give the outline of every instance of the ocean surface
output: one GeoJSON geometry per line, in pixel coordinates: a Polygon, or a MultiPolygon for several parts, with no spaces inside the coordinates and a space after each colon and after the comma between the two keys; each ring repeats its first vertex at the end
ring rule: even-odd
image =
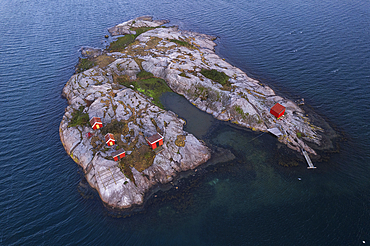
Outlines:
{"type": "Polygon", "coordinates": [[[0,125],[0,245],[366,245],[370,244],[370,5],[368,0],[309,1],[295,0],[284,1],[270,0],[143,1],[49,0],[0,0],[0,107],[2,119],[0,125]],[[211,145],[230,149],[237,158],[233,161],[204,168],[202,172],[181,181],[178,190],[172,189],[148,200],[144,211],[125,217],[107,210],[94,190],[89,189],[82,171],[65,152],[59,138],[58,128],[68,102],[61,97],[62,88],[73,74],[81,46],[105,47],[107,28],[141,15],[151,15],[158,19],[168,19],[180,28],[218,36],[216,50],[219,55],[251,76],[272,87],[276,92],[293,100],[303,97],[309,107],[327,120],[340,134],[335,152],[324,152],[324,158],[314,163],[318,169],[307,170],[305,161],[293,156],[271,136],[239,129],[214,119],[181,101],[181,97],[168,94],[163,100],[173,100],[166,106],[187,120],[186,129],[211,145]],[[281,167],[279,160],[288,161],[295,160],[297,167],[281,167]]]}

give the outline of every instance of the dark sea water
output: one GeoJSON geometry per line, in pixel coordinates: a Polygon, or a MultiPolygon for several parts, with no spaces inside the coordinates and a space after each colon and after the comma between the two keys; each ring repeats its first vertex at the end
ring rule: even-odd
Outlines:
{"type": "Polygon", "coordinates": [[[368,0],[311,1],[293,0],[286,1],[270,0],[157,1],[35,0],[0,0],[0,109],[3,118],[0,122],[0,245],[365,245],[370,244],[370,5],[368,0]],[[303,160],[298,160],[298,167],[285,168],[279,165],[277,154],[285,151],[272,136],[238,129],[215,121],[184,104],[182,110],[176,103],[171,104],[180,116],[187,118],[187,129],[211,145],[230,149],[237,157],[235,161],[208,167],[198,174],[180,182],[179,188],[157,193],[157,198],[149,199],[143,212],[127,217],[122,217],[106,209],[95,192],[89,189],[81,170],[65,152],[59,138],[58,129],[67,101],[61,97],[61,90],[73,73],[79,56],[78,49],[82,46],[104,47],[108,27],[141,15],[152,15],[156,18],[169,19],[181,28],[218,36],[216,52],[230,63],[275,89],[278,93],[293,99],[304,97],[309,105],[342,133],[346,141],[339,141],[339,152],[325,154],[324,161],[316,162],[317,170],[307,170],[303,160]]]}

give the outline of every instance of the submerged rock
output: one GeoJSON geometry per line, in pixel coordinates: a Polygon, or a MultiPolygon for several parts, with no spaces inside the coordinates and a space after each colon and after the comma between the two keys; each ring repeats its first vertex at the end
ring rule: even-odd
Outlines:
{"type": "MultiPolygon", "coordinates": [[[[292,101],[277,95],[271,88],[247,76],[244,72],[228,63],[215,54],[215,37],[198,33],[180,30],[176,27],[161,27],[166,21],[153,21],[151,17],[139,17],[108,29],[112,36],[127,34],[131,35],[118,51],[111,52],[109,48],[101,52],[96,60],[96,66],[81,73],[73,75],[64,88],[62,93],[68,100],[69,104],[60,126],[60,137],[67,152],[84,170],[88,181],[99,193],[103,201],[114,207],[124,208],[143,203],[144,194],[152,187],[157,184],[170,182],[178,172],[196,168],[210,158],[210,150],[191,134],[183,130],[184,121],[180,119],[172,112],[163,110],[152,103],[157,84],[142,89],[136,79],[150,75],[164,79],[168,86],[175,92],[182,95],[198,108],[212,115],[219,120],[228,121],[258,131],[266,131],[271,128],[278,128],[282,134],[278,140],[299,152],[301,148],[312,154],[316,154],[315,150],[306,143],[310,142],[321,146],[323,129],[310,123],[309,119],[298,105],[292,101]],[[118,147],[124,147],[127,155],[120,164],[112,160],[111,153],[116,149],[105,146],[104,135],[106,127],[117,130],[114,134],[118,147]],[[159,131],[164,137],[163,151],[152,156],[151,152],[145,149],[146,143],[145,138],[159,131]],[[89,118],[94,116],[101,118],[104,127],[94,132],[89,125],[74,125],[75,119],[83,119],[83,113],[89,118]],[[280,119],[276,119],[269,111],[276,102],[286,107],[285,115],[280,119]],[[93,138],[86,137],[88,132],[93,133],[93,138]],[[142,159],[138,153],[145,155],[148,159],[142,159]],[[129,166],[125,160],[134,160],[129,166]],[[135,39],[130,41],[133,34],[135,39]]],[[[99,50],[82,49],[87,54],[99,52],[99,50]]]]}

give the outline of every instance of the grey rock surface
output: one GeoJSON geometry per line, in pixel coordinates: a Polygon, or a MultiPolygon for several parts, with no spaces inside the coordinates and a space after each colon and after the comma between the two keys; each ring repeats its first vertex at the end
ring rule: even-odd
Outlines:
{"type": "MultiPolygon", "coordinates": [[[[67,152],[77,163],[83,167],[90,185],[98,191],[103,201],[114,207],[126,208],[136,204],[141,204],[145,193],[156,184],[170,182],[179,172],[195,168],[210,158],[210,150],[192,135],[183,130],[184,121],[178,118],[173,112],[165,111],[152,104],[150,99],[139,92],[116,83],[113,76],[126,76],[133,81],[142,69],[164,80],[173,91],[182,95],[195,106],[220,120],[229,121],[256,131],[266,131],[271,128],[278,128],[282,134],[278,141],[299,152],[301,148],[312,154],[317,152],[306,143],[310,142],[321,146],[323,129],[312,124],[303,110],[294,102],[278,95],[269,87],[249,77],[241,70],[231,65],[214,53],[215,37],[188,31],[183,31],[175,27],[159,27],[169,21],[158,21],[146,16],[127,21],[108,30],[113,35],[134,34],[133,27],[151,27],[155,28],[139,35],[134,42],[118,52],[104,51],[104,55],[113,58],[113,62],[104,67],[97,66],[78,74],[73,75],[64,87],[63,92],[69,103],[60,126],[60,137],[67,152]],[[124,122],[127,128],[125,133],[116,137],[125,144],[134,143],[134,148],[139,148],[147,143],[144,138],[160,130],[164,137],[163,151],[155,155],[152,165],[144,170],[131,169],[135,183],[125,176],[115,161],[109,159],[112,149],[106,147],[100,130],[93,132],[94,138],[88,139],[85,135],[93,130],[86,126],[69,127],[73,113],[82,106],[89,117],[101,117],[104,126],[115,121],[124,122]],[[229,77],[227,85],[222,85],[202,75],[202,69],[223,72],[229,77]],[[270,114],[270,109],[276,102],[286,107],[285,115],[279,120],[270,114]],[[179,146],[175,143],[178,136],[185,136],[185,146],[179,146]]],[[[126,154],[133,153],[131,149],[126,154]]]]}

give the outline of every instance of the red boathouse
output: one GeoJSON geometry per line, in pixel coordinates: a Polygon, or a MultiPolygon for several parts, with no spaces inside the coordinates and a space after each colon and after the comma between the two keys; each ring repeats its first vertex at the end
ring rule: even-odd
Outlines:
{"type": "Polygon", "coordinates": [[[153,150],[157,148],[158,147],[163,145],[163,136],[161,134],[157,133],[147,138],[146,139],[148,143],[153,150]]]}
{"type": "Polygon", "coordinates": [[[285,111],[286,108],[280,104],[278,103],[277,103],[271,108],[270,113],[275,116],[275,117],[279,119],[280,117],[284,115],[285,111]]]}
{"type": "Polygon", "coordinates": [[[115,161],[120,161],[124,156],[125,158],[125,152],[122,148],[112,153],[112,156],[115,161]]]}
{"type": "Polygon", "coordinates": [[[103,127],[103,125],[100,118],[98,117],[93,117],[90,119],[90,123],[93,129],[95,130],[99,129],[103,127]]]}
{"type": "Polygon", "coordinates": [[[110,133],[107,133],[105,136],[105,140],[107,145],[110,146],[114,145],[115,143],[114,135],[110,133]]]}

